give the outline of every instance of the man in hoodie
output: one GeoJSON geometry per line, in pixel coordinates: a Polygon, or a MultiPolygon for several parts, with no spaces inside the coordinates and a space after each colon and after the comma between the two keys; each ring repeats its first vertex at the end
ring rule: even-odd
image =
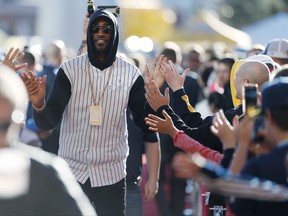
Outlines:
{"type": "MultiPolygon", "coordinates": [[[[144,133],[138,129],[135,125],[133,121],[133,117],[129,109],[127,109],[126,117],[127,121],[129,153],[126,164],[126,173],[127,171],[126,180],[126,216],[139,216],[143,215],[143,205],[142,196],[147,203],[152,200],[156,194],[158,190],[158,182],[160,166],[160,143],[158,140],[158,134],[144,133]],[[142,192],[141,186],[142,182],[142,160],[143,148],[147,158],[147,175],[148,177],[145,183],[143,182],[144,187],[142,192]]],[[[82,40],[80,47],[76,55],[80,55],[87,52],[87,40],[86,42],[88,25],[90,18],[89,14],[87,13],[83,23],[83,36],[84,40],[82,40]]],[[[134,61],[136,66],[141,70],[145,65],[145,58],[143,59],[138,56],[134,56],[134,61]]],[[[125,56],[122,52],[122,56],[125,57],[125,56]]]]}
{"type": "Polygon", "coordinates": [[[23,73],[22,78],[29,92],[29,98],[33,105],[35,122],[40,129],[47,130],[54,128],[63,115],[60,135],[58,155],[64,158],[68,163],[76,178],[95,207],[98,215],[124,215],[125,211],[126,171],[125,171],[128,152],[126,113],[128,107],[131,111],[135,124],[144,131],[148,132],[148,128],[144,122],[145,113],[143,109],[145,102],[144,80],[138,68],[116,55],[119,39],[119,34],[117,20],[111,12],[104,10],[97,10],[91,15],[87,32],[87,53],[76,57],[63,63],[58,71],[47,102],[45,102],[45,87],[46,77],[38,78],[29,73],[23,73]]]}

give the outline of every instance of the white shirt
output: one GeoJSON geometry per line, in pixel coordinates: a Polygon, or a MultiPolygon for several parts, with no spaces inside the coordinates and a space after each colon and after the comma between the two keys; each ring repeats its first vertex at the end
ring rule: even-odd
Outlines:
{"type": "Polygon", "coordinates": [[[63,118],[61,128],[58,154],[67,161],[78,182],[85,183],[88,178],[90,178],[92,188],[112,184],[118,182],[126,176],[126,161],[128,154],[128,138],[126,122],[126,111],[128,103],[130,90],[137,78],[141,75],[139,69],[117,56],[114,64],[110,67],[102,71],[90,65],[90,75],[94,93],[95,99],[97,102],[104,87],[108,81],[107,87],[99,104],[102,108],[103,112],[103,124],[100,126],[93,126],[89,124],[89,107],[94,104],[91,86],[89,83],[88,68],[89,63],[87,53],[78,57],[65,62],[62,67],[71,84],[71,97],[63,114],[63,118]],[[112,66],[112,73],[109,80],[109,71],[112,66]]]}

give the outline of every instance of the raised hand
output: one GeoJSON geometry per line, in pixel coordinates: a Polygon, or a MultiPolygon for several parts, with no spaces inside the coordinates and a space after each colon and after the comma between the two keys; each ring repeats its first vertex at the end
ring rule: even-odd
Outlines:
{"type": "Polygon", "coordinates": [[[169,91],[169,87],[165,89],[164,97],[163,95],[160,91],[155,81],[153,80],[149,82],[146,82],[144,87],[146,92],[145,95],[145,97],[151,108],[156,112],[161,106],[165,105],[169,105],[170,101],[169,91]]]}
{"type": "Polygon", "coordinates": [[[159,88],[161,88],[163,85],[165,81],[165,80],[160,70],[161,64],[163,61],[167,61],[167,58],[164,57],[164,55],[159,56],[161,57],[156,56],[153,61],[151,70],[150,70],[148,65],[145,66],[145,74],[144,72],[145,83],[148,82],[152,82],[150,81],[154,80],[158,87],[159,88]]]}
{"type": "Polygon", "coordinates": [[[21,77],[27,89],[29,97],[29,99],[34,107],[35,108],[41,108],[45,105],[46,85],[46,75],[41,79],[40,77],[36,77],[36,75],[31,71],[27,71],[29,72],[23,72],[21,75],[21,77]]]}
{"type": "Polygon", "coordinates": [[[161,64],[160,70],[167,83],[173,91],[173,92],[181,88],[183,88],[186,76],[187,76],[187,72],[191,69],[187,68],[186,71],[185,69],[182,75],[178,73],[177,69],[174,63],[170,60],[167,62],[168,61],[163,61],[161,64]]]}
{"type": "Polygon", "coordinates": [[[149,114],[145,119],[146,124],[149,126],[149,130],[160,133],[170,135],[173,139],[179,130],[175,127],[173,122],[171,118],[164,109],[162,112],[164,119],[152,114],[149,114]]]}
{"type": "Polygon", "coordinates": [[[90,16],[89,13],[87,13],[85,18],[83,22],[83,30],[82,41],[80,46],[77,52],[77,55],[80,55],[84,53],[85,52],[87,52],[87,31],[90,18],[88,17],[90,16]]]}
{"type": "Polygon", "coordinates": [[[234,117],[233,120],[233,127],[230,123],[225,116],[223,110],[218,111],[213,119],[213,125],[211,126],[211,130],[214,135],[218,136],[218,137],[221,141],[223,144],[223,149],[234,148],[236,147],[236,138],[234,134],[234,126],[235,128],[238,124],[238,116],[234,117]]]}
{"type": "Polygon", "coordinates": [[[86,38],[88,26],[90,18],[90,17],[89,13],[87,13],[85,18],[83,22],[83,39],[85,40],[88,38],[86,38]]]}
{"type": "Polygon", "coordinates": [[[23,52],[19,54],[20,49],[19,48],[13,49],[15,48],[11,47],[5,57],[3,61],[3,65],[4,64],[11,68],[12,70],[17,71],[27,66],[27,63],[23,63],[19,65],[18,65],[21,60],[22,60],[25,55],[23,52]]]}

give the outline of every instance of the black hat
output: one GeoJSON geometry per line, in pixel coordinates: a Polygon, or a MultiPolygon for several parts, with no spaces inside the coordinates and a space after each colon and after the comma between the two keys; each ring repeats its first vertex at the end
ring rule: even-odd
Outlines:
{"type": "Polygon", "coordinates": [[[281,77],[274,79],[270,84],[268,83],[264,84],[262,92],[262,110],[264,113],[267,108],[272,110],[279,109],[283,109],[287,108],[288,110],[288,77],[281,77]]]}

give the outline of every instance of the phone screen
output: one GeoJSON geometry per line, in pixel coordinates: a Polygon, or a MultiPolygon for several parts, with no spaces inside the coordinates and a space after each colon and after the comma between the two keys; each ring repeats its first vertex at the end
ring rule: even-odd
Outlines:
{"type": "Polygon", "coordinates": [[[243,90],[243,110],[244,114],[249,116],[252,117],[254,116],[257,109],[258,109],[257,102],[258,85],[256,84],[245,84],[243,90]]]}

